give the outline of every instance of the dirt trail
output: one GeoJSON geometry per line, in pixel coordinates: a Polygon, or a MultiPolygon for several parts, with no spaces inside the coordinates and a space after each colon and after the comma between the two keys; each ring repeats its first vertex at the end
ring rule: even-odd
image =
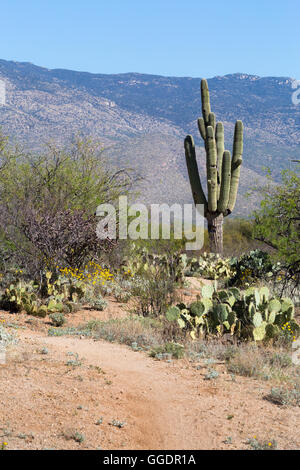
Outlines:
{"type": "Polygon", "coordinates": [[[214,443],[214,438],[206,427],[204,435],[200,436],[197,431],[196,418],[191,409],[190,400],[195,399],[191,392],[188,377],[184,377],[184,369],[179,375],[169,363],[155,361],[144,354],[131,351],[128,347],[101,341],[95,341],[86,339],[80,340],[71,337],[44,337],[32,332],[26,332],[23,338],[33,340],[35,345],[39,343],[43,346],[54,346],[57,359],[63,359],[66,350],[76,352],[79,356],[86,359],[85,363],[100,367],[115,384],[109,391],[121,391],[125,395],[127,416],[130,424],[131,420],[139,430],[138,440],[135,444],[137,448],[162,449],[193,449],[202,446],[206,448],[214,443]],[[201,437],[201,444],[198,442],[201,437]]]}
{"type": "Polygon", "coordinates": [[[221,372],[218,380],[205,380],[206,368],[194,368],[186,360],[167,362],[154,360],[143,353],[135,352],[126,346],[76,337],[49,337],[39,331],[19,330],[20,347],[12,352],[6,366],[0,366],[0,413],[2,425],[10,428],[10,437],[5,438],[13,448],[57,448],[150,449],[235,449],[248,448],[246,441],[253,436],[268,440],[275,439],[281,449],[300,448],[299,425],[300,409],[285,409],[263,400],[263,396],[270,391],[270,385],[250,378],[237,377],[235,383],[222,364],[213,366],[221,372]],[[80,444],[66,437],[66,428],[80,430],[85,436],[85,441],[80,444]],[[108,424],[112,418],[127,421],[122,430],[108,424]],[[65,362],[76,358],[82,365],[70,367],[65,362]],[[104,416],[103,425],[98,426],[94,423],[100,415],[104,416]],[[39,353],[45,346],[50,352],[44,356],[39,353]],[[22,440],[20,434],[27,436],[22,440]],[[230,436],[229,442],[223,442],[230,436]]]}

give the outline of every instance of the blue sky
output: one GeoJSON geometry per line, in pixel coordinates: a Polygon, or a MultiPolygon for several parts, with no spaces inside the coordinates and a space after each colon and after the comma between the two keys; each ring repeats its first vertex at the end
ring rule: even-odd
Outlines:
{"type": "Polygon", "coordinates": [[[206,0],[84,0],[1,0],[0,59],[31,62],[49,68],[62,68],[99,73],[114,73],[135,72],[174,76],[209,77],[231,73],[242,72],[264,76],[289,76],[300,80],[300,24],[300,0],[206,0]]]}

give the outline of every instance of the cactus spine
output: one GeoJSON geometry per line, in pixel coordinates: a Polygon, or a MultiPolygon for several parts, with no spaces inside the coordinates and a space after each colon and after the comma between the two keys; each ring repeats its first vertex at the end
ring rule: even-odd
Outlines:
{"type": "Polygon", "coordinates": [[[198,119],[198,126],[200,134],[204,142],[206,154],[207,190],[207,197],[205,196],[200,179],[196,157],[195,145],[192,136],[188,135],[184,142],[186,161],[194,202],[196,204],[202,204],[204,207],[204,214],[207,220],[210,244],[210,251],[221,254],[223,250],[223,219],[233,211],[236,202],[240,173],[240,167],[242,163],[243,143],[243,126],[242,121],[237,121],[235,126],[232,158],[229,151],[225,150],[224,139],[224,128],[221,122],[216,123],[215,114],[211,112],[209,92],[207,81],[203,79],[201,83],[202,113],[202,117],[198,119]]]}

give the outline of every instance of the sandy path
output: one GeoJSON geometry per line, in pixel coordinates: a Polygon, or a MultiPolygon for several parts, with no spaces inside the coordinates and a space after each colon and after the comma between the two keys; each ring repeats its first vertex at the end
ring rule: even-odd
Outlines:
{"type": "MultiPolygon", "coordinates": [[[[117,383],[117,388],[125,393],[127,413],[139,428],[140,432],[139,440],[136,444],[138,448],[161,449],[193,449],[199,447],[198,433],[192,432],[194,425],[195,417],[190,411],[189,397],[190,393],[188,380],[183,381],[184,370],[180,376],[170,364],[155,361],[143,354],[132,351],[126,346],[108,343],[103,341],[95,341],[86,339],[80,340],[70,337],[44,337],[32,332],[25,332],[24,337],[42,345],[53,346],[58,357],[64,355],[66,350],[76,352],[80,357],[84,357],[90,365],[101,367],[112,380],[117,383]],[[184,428],[187,432],[183,433],[184,428]]],[[[202,439],[202,446],[206,447],[211,440],[204,435],[202,439]]]]}
{"type": "MultiPolygon", "coordinates": [[[[270,384],[239,376],[234,383],[222,365],[213,366],[221,372],[218,380],[208,381],[204,379],[207,368],[197,370],[184,360],[170,363],[154,360],[143,353],[133,351],[126,346],[76,337],[50,337],[36,331],[19,331],[20,343],[27,346],[31,353],[45,346],[49,349],[49,354],[41,365],[35,363],[33,354],[25,368],[29,369],[27,382],[15,369],[13,382],[9,371],[6,367],[7,391],[16,397],[13,405],[4,400],[0,383],[0,414],[20,428],[19,417],[28,412],[22,423],[30,421],[30,426],[44,437],[20,448],[32,448],[54,443],[53,435],[75,418],[89,439],[84,448],[96,448],[95,423],[91,416],[97,416],[99,405],[110,415],[125,417],[127,426],[120,430],[107,425],[99,438],[104,449],[122,448],[133,449],[235,449],[248,448],[246,440],[254,436],[264,440],[275,439],[282,450],[300,448],[299,424],[300,420],[300,410],[281,408],[264,400],[263,396],[270,391],[270,384]],[[86,374],[90,374],[89,368],[102,368],[111,385],[102,385],[96,373],[85,376],[83,382],[74,387],[69,380],[77,378],[61,371],[65,366],[66,354],[71,351],[78,354],[84,361],[86,374]],[[78,419],[71,410],[81,401],[88,401],[89,413],[78,419]],[[52,433],[40,430],[36,421],[46,420],[49,414],[48,425],[54,426],[52,433]],[[58,367],[55,379],[53,369],[47,370],[49,360],[58,367]],[[16,389],[22,387],[22,403],[18,402],[16,389]],[[38,396],[38,400],[33,417],[31,402],[38,396]],[[223,441],[230,436],[232,444],[228,444],[223,441]],[[57,418],[57,427],[51,422],[57,418]],[[47,400],[52,400],[50,409],[47,400]],[[51,415],[52,408],[56,412],[51,415]]],[[[64,445],[58,436],[55,442],[60,447],[77,448],[79,444],[68,441],[64,445]]]]}

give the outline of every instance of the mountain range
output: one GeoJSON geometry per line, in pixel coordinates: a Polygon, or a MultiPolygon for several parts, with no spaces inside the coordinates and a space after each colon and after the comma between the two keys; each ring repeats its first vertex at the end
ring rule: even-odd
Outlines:
{"type": "MultiPolygon", "coordinates": [[[[185,135],[191,132],[197,145],[199,169],[205,183],[205,152],[197,128],[197,119],[201,114],[200,78],[180,77],[169,77],[132,73],[108,75],[57,69],[52,70],[28,63],[0,60],[0,82],[5,83],[5,99],[0,106],[0,125],[4,134],[9,135],[11,139],[20,142],[25,148],[40,152],[47,141],[55,141],[59,145],[66,144],[77,134],[94,137],[102,142],[107,156],[113,165],[134,168],[145,178],[140,185],[139,201],[149,203],[188,203],[192,201],[185,163],[183,143],[185,135]]],[[[258,202],[256,197],[250,199],[246,195],[253,185],[266,183],[266,167],[271,170],[275,180],[279,179],[281,170],[292,167],[291,159],[299,159],[300,135],[300,106],[292,103],[293,79],[286,77],[262,77],[239,73],[208,79],[212,108],[218,120],[224,122],[226,147],[231,151],[234,125],[237,119],[243,120],[245,128],[244,137],[244,156],[239,193],[235,215],[248,215],[258,202]]]]}

